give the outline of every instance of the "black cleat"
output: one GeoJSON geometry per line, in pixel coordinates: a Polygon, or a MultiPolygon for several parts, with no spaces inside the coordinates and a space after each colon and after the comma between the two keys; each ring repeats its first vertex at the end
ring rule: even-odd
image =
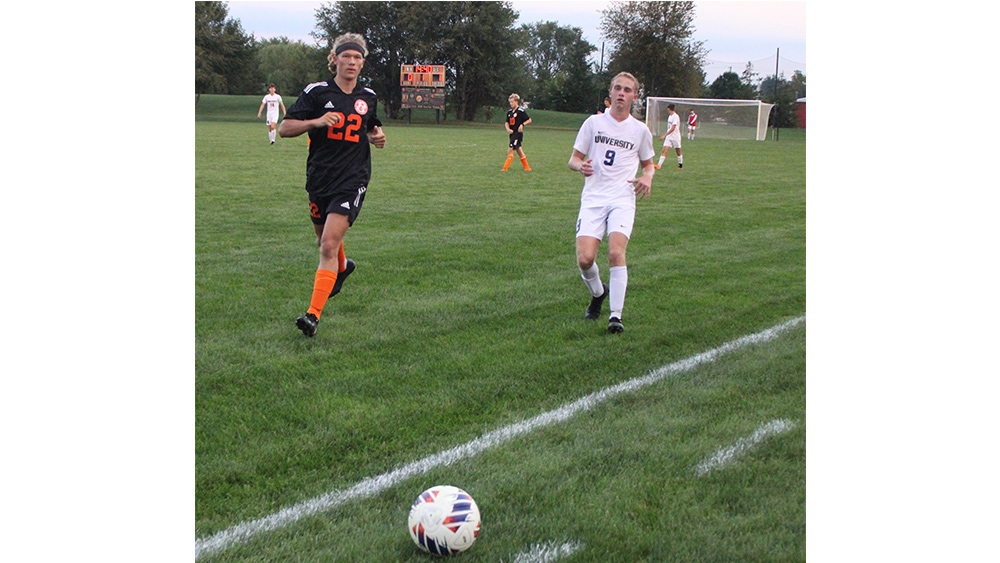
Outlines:
{"type": "Polygon", "coordinates": [[[296,320],[296,326],[302,331],[305,336],[310,337],[314,336],[316,334],[319,320],[316,316],[310,313],[307,313],[296,320]]]}
{"type": "Polygon", "coordinates": [[[339,273],[335,282],[335,284],[329,296],[331,298],[340,292],[344,282],[349,275],[355,270],[356,266],[354,261],[348,258],[345,262],[345,270],[339,273]]]}
{"type": "Polygon", "coordinates": [[[610,317],[608,327],[608,332],[614,334],[621,333],[624,331],[624,327],[620,318],[616,317],[610,317]]]}
{"type": "Polygon", "coordinates": [[[602,283],[604,292],[599,297],[593,297],[589,305],[586,310],[585,318],[591,320],[597,320],[600,316],[601,309],[609,291],[608,285],[602,283]]]}

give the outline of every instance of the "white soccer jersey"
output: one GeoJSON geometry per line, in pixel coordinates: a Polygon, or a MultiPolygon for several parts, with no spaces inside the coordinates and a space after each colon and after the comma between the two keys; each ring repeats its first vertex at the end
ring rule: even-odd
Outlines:
{"type": "Polygon", "coordinates": [[[273,95],[269,94],[264,96],[262,102],[266,104],[266,110],[268,121],[276,121],[278,117],[279,107],[282,101],[281,95],[275,94],[273,95]]]}
{"type": "Polygon", "coordinates": [[[624,122],[618,122],[607,112],[589,117],[582,126],[574,144],[574,149],[586,155],[585,160],[590,159],[595,173],[586,178],[581,198],[581,207],[601,207],[614,204],[636,205],[633,185],[627,182],[636,178],[640,161],[653,159],[654,153],[651,133],[645,124],[630,115],[624,122]]]}
{"type": "Polygon", "coordinates": [[[667,124],[667,129],[670,130],[670,126],[673,125],[674,129],[672,133],[667,136],[666,140],[674,139],[680,141],[681,136],[680,129],[680,118],[677,113],[673,113],[668,117],[667,124]]]}

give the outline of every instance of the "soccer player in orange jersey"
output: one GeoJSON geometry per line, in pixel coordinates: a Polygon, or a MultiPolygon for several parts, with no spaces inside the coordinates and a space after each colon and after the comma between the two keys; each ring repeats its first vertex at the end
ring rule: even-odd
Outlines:
{"type": "Polygon", "coordinates": [[[305,314],[296,320],[296,325],[306,337],[315,335],[320,317],[327,300],[338,293],[348,275],[354,270],[354,261],[346,259],[343,243],[346,232],[356,219],[361,209],[371,176],[371,145],[382,149],[387,142],[376,114],[377,98],[375,92],[358,84],[358,77],[364,65],[367,49],[364,37],[349,32],[337,37],[328,56],[329,68],[336,74],[325,81],[308,84],[288,112],[277,131],[283,137],[294,137],[305,133],[309,135],[309,152],[306,169],[306,189],[309,195],[310,212],[320,250],[320,257],[309,307],[305,314]]]}
{"type": "Polygon", "coordinates": [[[524,109],[519,107],[520,103],[520,98],[518,94],[514,93],[509,98],[509,103],[511,108],[508,112],[505,127],[509,135],[509,145],[507,158],[501,171],[507,171],[513,159],[515,150],[519,156],[525,171],[531,171],[527,161],[526,156],[522,148],[524,126],[531,123],[531,120],[527,113],[524,109]]]}

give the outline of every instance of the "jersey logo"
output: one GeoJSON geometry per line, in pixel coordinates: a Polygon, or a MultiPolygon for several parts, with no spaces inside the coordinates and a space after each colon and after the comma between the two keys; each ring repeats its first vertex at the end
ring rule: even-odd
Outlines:
{"type": "Polygon", "coordinates": [[[357,99],[354,105],[355,110],[360,114],[365,115],[368,110],[368,106],[366,102],[361,99],[357,99]]]}
{"type": "Polygon", "coordinates": [[[327,109],[334,109],[335,107],[330,100],[325,104],[324,108],[327,109]]]}

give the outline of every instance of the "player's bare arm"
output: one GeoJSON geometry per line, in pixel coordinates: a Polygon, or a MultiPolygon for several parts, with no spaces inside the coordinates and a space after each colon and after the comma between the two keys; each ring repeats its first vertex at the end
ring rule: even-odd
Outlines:
{"type": "Polygon", "coordinates": [[[639,178],[628,180],[629,184],[633,184],[634,192],[639,199],[650,197],[652,180],[655,173],[655,169],[653,165],[652,159],[639,161],[643,171],[643,175],[639,178]]]}
{"type": "Polygon", "coordinates": [[[586,177],[593,175],[594,171],[591,159],[584,160],[586,156],[584,153],[574,149],[573,153],[568,163],[569,168],[575,172],[579,172],[586,177]]]}
{"type": "Polygon", "coordinates": [[[313,128],[329,127],[333,126],[340,122],[340,115],[334,112],[328,112],[318,118],[310,120],[283,119],[279,126],[278,132],[281,137],[295,137],[307,132],[313,128]]]}

